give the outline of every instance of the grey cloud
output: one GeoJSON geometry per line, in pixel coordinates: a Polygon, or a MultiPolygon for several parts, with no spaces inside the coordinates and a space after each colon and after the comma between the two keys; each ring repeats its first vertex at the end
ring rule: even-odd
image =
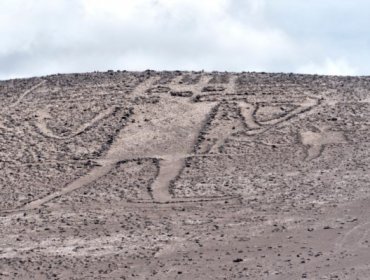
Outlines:
{"type": "Polygon", "coordinates": [[[142,70],[150,68],[159,70],[192,69],[239,71],[269,71],[300,72],[334,74],[369,74],[370,68],[367,64],[369,41],[366,28],[370,23],[366,13],[370,5],[363,1],[331,0],[327,1],[253,0],[135,0],[108,0],[104,1],[92,0],[4,0],[0,14],[0,35],[2,39],[0,46],[0,79],[68,72],[78,72],[113,69],[142,70]]]}

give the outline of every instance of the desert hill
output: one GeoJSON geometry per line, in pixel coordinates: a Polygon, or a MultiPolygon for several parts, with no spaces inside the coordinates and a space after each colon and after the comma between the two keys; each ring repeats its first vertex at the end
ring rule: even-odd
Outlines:
{"type": "Polygon", "coordinates": [[[109,71],[104,73],[68,74],[0,81],[0,279],[322,279],[370,279],[370,221],[368,215],[370,208],[370,77],[349,77],[263,73],[119,71],[109,71]]]}

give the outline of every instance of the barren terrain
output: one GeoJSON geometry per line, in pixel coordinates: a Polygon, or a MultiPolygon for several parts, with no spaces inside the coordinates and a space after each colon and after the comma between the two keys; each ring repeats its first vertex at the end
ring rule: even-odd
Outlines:
{"type": "Polygon", "coordinates": [[[146,72],[109,71],[104,73],[73,74],[0,81],[0,279],[306,279],[370,279],[370,77],[347,77],[285,74],[206,72],[146,72]]]}

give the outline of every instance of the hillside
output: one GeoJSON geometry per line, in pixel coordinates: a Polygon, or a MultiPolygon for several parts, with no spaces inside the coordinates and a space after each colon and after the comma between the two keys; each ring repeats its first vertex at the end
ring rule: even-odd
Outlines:
{"type": "Polygon", "coordinates": [[[322,279],[370,279],[370,222],[368,215],[370,208],[370,77],[350,77],[263,73],[189,72],[146,72],[109,71],[105,73],[69,74],[23,79],[0,81],[0,279],[322,279]]]}

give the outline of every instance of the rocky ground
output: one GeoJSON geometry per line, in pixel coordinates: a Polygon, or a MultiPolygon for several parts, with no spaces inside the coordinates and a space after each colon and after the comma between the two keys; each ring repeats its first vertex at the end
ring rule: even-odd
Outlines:
{"type": "Polygon", "coordinates": [[[105,73],[58,75],[37,78],[0,81],[0,279],[350,279],[370,279],[370,171],[370,77],[345,77],[287,74],[203,72],[143,72],[109,71],[105,73]]]}

